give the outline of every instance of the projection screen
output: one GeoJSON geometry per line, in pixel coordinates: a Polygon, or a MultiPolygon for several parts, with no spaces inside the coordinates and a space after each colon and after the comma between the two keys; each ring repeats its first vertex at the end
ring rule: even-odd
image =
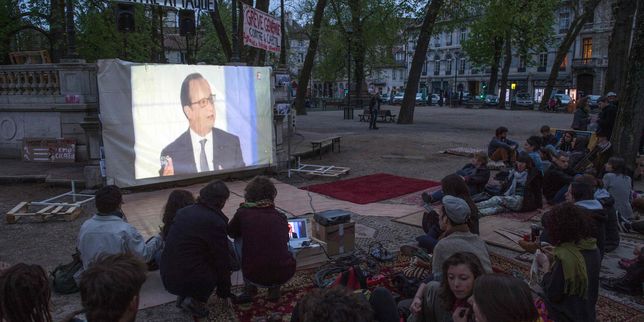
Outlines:
{"type": "Polygon", "coordinates": [[[107,180],[121,187],[149,184],[268,166],[274,162],[275,155],[274,136],[272,122],[271,71],[269,67],[135,64],[116,60],[100,60],[98,64],[98,81],[102,130],[107,180]]]}

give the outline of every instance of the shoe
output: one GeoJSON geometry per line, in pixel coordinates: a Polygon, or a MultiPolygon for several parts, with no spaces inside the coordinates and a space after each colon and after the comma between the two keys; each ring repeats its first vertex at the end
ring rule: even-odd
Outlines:
{"type": "Polygon", "coordinates": [[[425,192],[424,191],[421,195],[422,200],[427,204],[430,204],[434,202],[433,198],[432,197],[429,193],[425,192]]]}
{"type": "Polygon", "coordinates": [[[619,293],[625,294],[633,296],[641,296],[642,292],[641,285],[639,289],[637,285],[630,286],[631,283],[626,282],[623,278],[608,278],[608,279],[600,281],[600,285],[605,289],[619,293]]]}
{"type": "Polygon", "coordinates": [[[233,303],[238,304],[245,304],[250,303],[253,301],[253,297],[258,293],[258,288],[255,286],[251,284],[246,284],[242,293],[238,295],[233,299],[233,303]]]}
{"type": "Polygon", "coordinates": [[[188,297],[181,303],[181,308],[188,313],[198,318],[205,318],[209,316],[209,312],[204,303],[202,303],[192,298],[188,297]]]}
{"type": "Polygon", "coordinates": [[[631,226],[629,222],[624,221],[620,219],[619,221],[618,219],[618,230],[623,233],[631,233],[631,226]]]}
{"type": "Polygon", "coordinates": [[[275,286],[277,287],[272,287],[268,288],[267,299],[269,301],[275,302],[278,301],[281,295],[280,288],[280,286],[275,286]]]}
{"type": "Polygon", "coordinates": [[[532,242],[523,240],[519,240],[518,243],[521,248],[530,253],[534,254],[539,247],[537,246],[539,246],[536,242],[532,242]]]}

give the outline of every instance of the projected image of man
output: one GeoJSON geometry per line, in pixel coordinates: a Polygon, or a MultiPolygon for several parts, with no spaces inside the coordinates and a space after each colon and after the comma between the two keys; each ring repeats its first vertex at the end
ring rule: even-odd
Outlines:
{"type": "Polygon", "coordinates": [[[241,168],[245,166],[241,151],[239,137],[214,127],[216,114],[215,109],[215,97],[207,80],[200,73],[194,73],[187,76],[182,83],[180,96],[183,111],[189,122],[189,129],[181,135],[173,142],[164,148],[161,153],[161,168],[159,173],[164,176],[241,168]]]}

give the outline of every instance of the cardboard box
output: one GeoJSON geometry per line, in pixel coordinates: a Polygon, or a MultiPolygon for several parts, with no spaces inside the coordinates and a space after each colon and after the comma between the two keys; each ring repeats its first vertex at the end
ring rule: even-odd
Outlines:
{"type": "Polygon", "coordinates": [[[329,256],[344,254],[353,251],[355,244],[355,222],[352,222],[329,226],[323,226],[316,222],[313,222],[312,229],[312,234],[313,238],[319,241],[326,249],[329,256]]]}

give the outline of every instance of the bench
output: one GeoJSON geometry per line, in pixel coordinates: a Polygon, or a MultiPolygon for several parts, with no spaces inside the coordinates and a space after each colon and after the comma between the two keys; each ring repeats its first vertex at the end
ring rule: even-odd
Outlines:
{"type": "Polygon", "coordinates": [[[340,146],[341,136],[334,136],[326,138],[317,140],[315,140],[311,141],[312,149],[313,153],[317,147],[319,154],[321,160],[322,158],[322,147],[323,143],[331,141],[331,145],[332,151],[334,151],[334,147],[337,142],[338,146],[338,152],[340,152],[340,146]]]}
{"type": "MultiPolygon", "coordinates": [[[[376,121],[387,122],[396,122],[396,116],[398,115],[392,114],[390,110],[379,110],[378,116],[379,120],[376,121]]],[[[362,122],[369,122],[371,119],[371,114],[368,109],[364,109],[362,114],[357,115],[360,117],[359,121],[362,122]]]]}

